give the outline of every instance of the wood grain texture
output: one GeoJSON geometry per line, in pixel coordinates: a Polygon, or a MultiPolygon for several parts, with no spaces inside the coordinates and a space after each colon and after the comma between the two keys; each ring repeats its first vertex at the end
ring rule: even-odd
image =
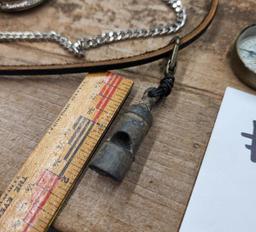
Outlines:
{"type": "MultiPolygon", "coordinates": [[[[236,79],[229,65],[229,52],[236,35],[244,26],[254,23],[254,12],[256,5],[254,0],[236,0],[232,1],[222,0],[219,11],[215,21],[206,34],[198,41],[188,48],[181,52],[176,83],[173,94],[156,108],[154,112],[155,120],[152,128],[141,147],[127,177],[121,184],[117,184],[88,170],[53,225],[62,232],[98,231],[169,231],[173,232],[177,231],[188,201],[221,101],[225,88],[231,86],[247,91],[251,91],[236,79]]],[[[0,78],[0,190],[3,191],[68,100],[83,78],[83,74],[75,75],[48,77],[0,78]]],[[[0,25],[7,30],[56,30],[69,35],[73,38],[79,37],[85,34],[92,35],[116,28],[124,28],[150,25],[154,23],[172,19],[172,15],[166,7],[158,1],[135,0],[121,1],[116,0],[106,1],[77,0],[71,1],[55,0],[27,14],[18,14],[14,15],[0,14],[0,25]]],[[[53,44],[31,44],[1,44],[0,59],[3,64],[46,63],[53,63],[57,61],[70,62],[73,58],[53,44]]],[[[162,74],[163,60],[151,64],[119,71],[136,82],[127,104],[136,101],[147,87],[157,83],[162,74]]],[[[133,54],[157,47],[169,41],[169,37],[151,40],[126,42],[88,52],[87,59],[100,59],[133,54]]],[[[198,23],[207,10],[207,0],[185,0],[183,4],[187,7],[189,23],[185,30],[198,23]]]]}

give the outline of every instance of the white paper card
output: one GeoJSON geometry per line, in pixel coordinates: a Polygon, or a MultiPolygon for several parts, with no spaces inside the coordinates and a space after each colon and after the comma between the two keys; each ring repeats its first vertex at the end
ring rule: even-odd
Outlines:
{"type": "Polygon", "coordinates": [[[179,232],[256,232],[256,96],[245,93],[232,88],[227,88],[212,134],[199,174],[179,232]]]}

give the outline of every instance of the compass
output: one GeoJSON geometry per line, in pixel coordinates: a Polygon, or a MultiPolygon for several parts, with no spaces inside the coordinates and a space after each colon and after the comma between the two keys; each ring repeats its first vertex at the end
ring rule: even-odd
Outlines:
{"type": "Polygon", "coordinates": [[[0,11],[10,12],[23,11],[32,8],[41,4],[48,0],[0,0],[0,11]]]}
{"type": "Polygon", "coordinates": [[[237,77],[243,82],[247,85],[254,89],[256,89],[256,24],[255,24],[245,28],[238,36],[235,43],[232,53],[232,57],[231,62],[233,70],[237,77]]]}

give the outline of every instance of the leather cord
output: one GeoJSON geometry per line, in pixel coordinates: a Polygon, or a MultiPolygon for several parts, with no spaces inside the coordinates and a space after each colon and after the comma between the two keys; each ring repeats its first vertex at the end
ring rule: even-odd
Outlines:
{"type": "MultiPolygon", "coordinates": [[[[0,75],[43,75],[66,74],[70,73],[93,72],[97,72],[109,70],[125,68],[145,64],[165,57],[170,54],[174,46],[173,43],[159,49],[147,52],[142,54],[129,57],[108,60],[98,61],[86,61],[83,63],[62,64],[42,65],[20,65],[8,66],[10,65],[2,66],[0,64],[0,75]]],[[[197,27],[192,31],[183,37],[181,39],[180,49],[185,48],[201,36],[205,31],[211,23],[215,16],[218,8],[219,0],[211,0],[209,11],[205,17],[197,27]]]]}

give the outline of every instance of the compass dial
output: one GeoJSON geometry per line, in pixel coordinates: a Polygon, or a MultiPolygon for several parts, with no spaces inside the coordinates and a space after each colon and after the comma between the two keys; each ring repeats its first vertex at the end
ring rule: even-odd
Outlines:
{"type": "Polygon", "coordinates": [[[242,39],[238,45],[238,52],[240,57],[247,68],[256,73],[256,34],[255,36],[251,36],[247,38],[242,39]]]}
{"type": "Polygon", "coordinates": [[[245,28],[241,33],[239,33],[232,51],[231,50],[230,63],[232,68],[235,75],[244,83],[250,87],[256,90],[256,24],[255,24],[245,28]]]}

